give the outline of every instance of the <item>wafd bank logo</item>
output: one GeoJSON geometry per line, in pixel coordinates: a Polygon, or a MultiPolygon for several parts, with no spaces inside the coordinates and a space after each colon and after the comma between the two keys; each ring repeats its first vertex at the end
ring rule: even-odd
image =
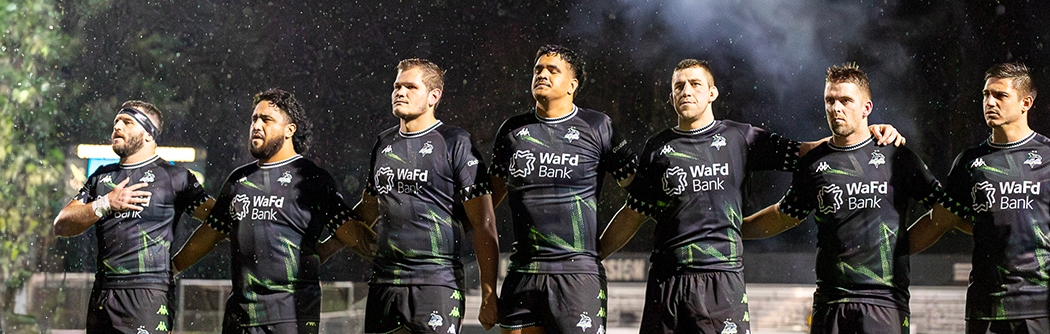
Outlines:
{"type": "Polygon", "coordinates": [[[518,150],[513,155],[508,169],[512,177],[528,177],[536,170],[537,176],[543,178],[551,178],[572,179],[573,175],[573,171],[572,166],[578,166],[580,158],[578,154],[539,152],[535,154],[529,150],[518,150]]]}
{"type": "Polygon", "coordinates": [[[259,195],[250,197],[245,194],[237,194],[233,199],[230,206],[230,210],[233,214],[234,220],[241,220],[248,218],[255,220],[276,220],[276,208],[283,208],[285,198],[280,196],[267,196],[259,195]]]}
{"type": "Polygon", "coordinates": [[[986,212],[994,208],[1001,210],[1011,210],[1034,209],[1032,195],[1039,196],[1041,189],[1041,182],[1025,181],[1012,181],[998,182],[998,187],[994,184],[988,181],[983,181],[974,185],[971,193],[973,204],[973,209],[977,212],[986,212]],[[1022,194],[1025,198],[1019,198],[1022,194]],[[999,194],[997,197],[997,189],[999,194]]]}
{"type": "Polygon", "coordinates": [[[818,208],[822,214],[828,214],[835,213],[845,204],[849,210],[866,209],[876,209],[881,208],[883,198],[879,197],[881,194],[884,198],[888,193],[888,182],[884,181],[870,181],[866,182],[854,182],[845,184],[847,198],[843,199],[843,192],[842,188],[835,184],[825,185],[819,190],[817,198],[818,202],[818,208]]]}

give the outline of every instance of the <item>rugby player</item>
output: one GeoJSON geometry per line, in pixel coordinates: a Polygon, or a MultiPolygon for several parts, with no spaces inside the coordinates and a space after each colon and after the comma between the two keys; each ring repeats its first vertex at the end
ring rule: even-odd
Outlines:
{"type": "Polygon", "coordinates": [[[172,270],[170,245],[174,237],[174,226],[184,212],[203,222],[215,202],[205,191],[193,174],[185,168],[175,166],[156,155],[157,139],[162,131],[162,113],[151,103],[132,100],[123,103],[114,120],[111,137],[112,149],[119,157],[119,163],[99,167],[69,204],[61,210],[54,222],[54,234],[63,237],[77,236],[94,225],[98,242],[97,271],[89,302],[86,325],[87,333],[166,333],[172,330],[173,301],[171,296],[174,279],[172,270]]]}
{"type": "MultiPolygon", "coordinates": [[[[706,61],[686,59],[678,63],[672,74],[670,99],[678,116],[678,126],[658,133],[647,140],[635,178],[629,187],[627,203],[616,215],[601,236],[601,257],[605,258],[623,246],[638,230],[648,216],[657,220],[641,328],[641,333],[720,333],[734,329],[741,333],[748,332],[750,319],[743,277],[741,223],[742,217],[742,186],[748,171],[771,170],[794,171],[799,156],[824,141],[798,143],[749,124],[714,119],[712,103],[719,96],[713,75],[706,61]]],[[[873,124],[871,131],[887,143],[904,141],[891,126],[873,124]]]]}
{"type": "Polygon", "coordinates": [[[992,129],[991,137],[979,144],[964,151],[956,158],[945,184],[950,200],[946,205],[935,205],[930,215],[923,216],[910,230],[912,251],[919,252],[936,242],[948,229],[957,228],[973,235],[974,245],[971,271],[966,300],[966,333],[1050,333],[1050,319],[1048,313],[1048,270],[1050,266],[1050,194],[1043,191],[1042,182],[1050,181],[1050,167],[1042,165],[1044,155],[1050,156],[1050,139],[1029,128],[1028,118],[1037,93],[1027,66],[1019,63],[996,64],[986,72],[983,92],[983,108],[986,125],[992,129]]]}
{"type": "Polygon", "coordinates": [[[599,257],[596,207],[604,173],[609,173],[623,186],[628,184],[635,171],[637,158],[621,135],[614,130],[609,117],[600,112],[577,107],[573,102],[585,74],[584,63],[573,50],[557,45],[544,45],[536,54],[531,91],[536,102],[535,111],[511,117],[502,124],[496,135],[490,172],[493,176],[493,201],[498,204],[506,195],[513,215],[514,249],[499,300],[500,325],[504,333],[605,333],[607,295],[605,274],[599,257]]]}
{"type": "Polygon", "coordinates": [[[818,228],[816,270],[817,280],[812,317],[811,333],[909,333],[909,251],[907,224],[904,220],[909,199],[921,200],[926,206],[944,200],[943,190],[918,156],[906,147],[880,147],[875,145],[867,128],[867,118],[873,109],[867,75],[854,64],[829,67],[824,93],[826,115],[833,134],[829,141],[813,149],[800,159],[798,169],[793,175],[791,188],[780,202],[744,219],[742,233],[744,238],[758,238],[771,236],[796,225],[812,212],[818,228]]]}
{"type": "Polygon", "coordinates": [[[350,233],[336,233],[342,242],[355,247],[373,242],[369,230],[360,223],[354,223],[351,209],[345,203],[329,173],[301,155],[308,149],[310,124],[302,107],[292,93],[278,89],[269,89],[254,96],[249,151],[257,161],[236,169],[227,178],[212,214],[194,233],[173,260],[175,268],[181,271],[194,263],[213,249],[218,242],[229,236],[231,243],[231,266],[233,289],[227,301],[222,333],[318,333],[321,292],[318,275],[320,260],[316,247],[325,228],[335,231],[344,225],[359,226],[350,233]]]}

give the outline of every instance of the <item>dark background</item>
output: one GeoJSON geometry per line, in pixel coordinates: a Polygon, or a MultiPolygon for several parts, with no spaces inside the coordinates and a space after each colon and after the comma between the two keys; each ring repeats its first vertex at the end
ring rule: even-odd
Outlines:
{"type": "MultiPolygon", "coordinates": [[[[438,118],[470,131],[486,155],[501,121],[535,106],[529,90],[534,53],[542,43],[563,44],[581,53],[588,65],[577,105],[606,112],[639,151],[646,137],[677,123],[668,101],[670,73],[679,59],[709,59],[721,94],[714,105],[715,118],[748,122],[802,141],[830,136],[822,107],[823,73],[832,63],[855,62],[869,74],[875,108],[870,123],[892,123],[942,180],[956,154],[990,135],[981,115],[983,72],[995,62],[1022,61],[1033,69],[1037,88],[1044,88],[1050,54],[1044,45],[1050,37],[1050,4],[1044,1],[792,1],[648,1],[640,0],[520,1],[169,1],[95,0],[59,2],[64,15],[61,28],[80,41],[76,57],[60,68],[63,78],[82,92],[68,101],[69,131],[59,136],[70,143],[107,143],[113,114],[123,100],[142,99],[156,103],[166,113],[162,145],[206,148],[205,186],[214,195],[230,170],[252,161],[247,149],[252,94],[273,86],[293,91],[304,104],[314,126],[312,148],[305,155],[329,170],[342,185],[351,204],[356,203],[363,187],[369,151],[379,131],[397,125],[388,103],[398,60],[413,57],[428,58],[448,70],[438,118]]],[[[813,252],[816,227],[808,221],[782,235],[766,240],[746,242],[747,253],[813,252]]],[[[747,214],[778,200],[786,189],[789,174],[755,173],[748,187],[747,214]]],[[[59,241],[54,250],[63,254],[65,270],[94,271],[93,230],[83,236],[59,241]]],[[[325,279],[366,280],[368,267],[344,250],[325,265],[325,279]]],[[[228,246],[226,242],[184,276],[212,278],[228,277],[228,246]]],[[[970,237],[952,231],[927,253],[955,256],[970,252],[970,237]]],[[[606,222],[623,203],[624,192],[607,179],[598,215],[606,222]]],[[[496,210],[502,251],[508,252],[513,238],[505,204],[496,210]]],[[[1048,108],[1039,98],[1028,120],[1036,131],[1046,133],[1048,108]]],[[[651,221],[623,251],[649,252],[651,221]]],[[[196,223],[184,218],[179,237],[184,239],[196,223]]]]}

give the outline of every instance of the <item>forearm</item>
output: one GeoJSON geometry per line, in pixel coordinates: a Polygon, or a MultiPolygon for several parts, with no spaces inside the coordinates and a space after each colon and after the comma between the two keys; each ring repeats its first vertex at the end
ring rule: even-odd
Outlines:
{"type": "Polygon", "coordinates": [[[970,225],[962,219],[956,216],[938,204],[929,212],[918,219],[908,230],[909,246],[911,254],[916,254],[926,249],[936,243],[946,232],[963,224],[970,225]]]}
{"type": "Polygon", "coordinates": [[[741,226],[741,232],[744,239],[760,239],[772,237],[786,230],[798,225],[801,221],[779,211],[779,202],[743,219],[741,226]]]}
{"type": "Polygon", "coordinates": [[[497,177],[492,177],[492,189],[493,191],[491,195],[493,207],[498,207],[507,195],[508,191],[505,181],[501,178],[497,177]]]}
{"type": "Polygon", "coordinates": [[[625,205],[615,216],[602,234],[599,241],[600,249],[599,258],[604,259],[620,249],[630,241],[637,232],[641,225],[647,217],[629,208],[625,205]]]}
{"type": "MultiPolygon", "coordinates": [[[[364,223],[352,219],[345,222],[335,233],[336,238],[354,252],[369,262],[374,261],[376,246],[376,233],[364,223]]],[[[333,253],[342,247],[340,244],[339,248],[329,249],[333,253]]],[[[330,239],[329,242],[334,242],[330,239]]]]}
{"type": "Polygon", "coordinates": [[[80,235],[94,224],[100,219],[95,213],[92,207],[91,203],[85,204],[73,201],[62,210],[61,210],[54,222],[53,232],[56,236],[65,237],[70,237],[80,235]]]}
{"type": "Polygon", "coordinates": [[[498,239],[494,228],[482,230],[478,229],[474,230],[472,239],[480,273],[481,289],[483,298],[494,297],[495,295],[498,272],[499,251],[498,244],[498,239]]]}
{"type": "Polygon", "coordinates": [[[213,250],[220,241],[226,237],[223,233],[216,231],[206,224],[202,224],[194,232],[180,251],[176,254],[172,260],[173,269],[177,272],[181,272],[194,264],[213,250]]]}

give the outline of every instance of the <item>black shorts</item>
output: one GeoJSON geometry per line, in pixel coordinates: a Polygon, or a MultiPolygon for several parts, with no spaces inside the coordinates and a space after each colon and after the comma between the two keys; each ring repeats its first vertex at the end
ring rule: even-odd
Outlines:
{"type": "Polygon", "coordinates": [[[730,272],[712,272],[691,274],[676,275],[665,278],[657,278],[651,274],[646,288],[644,309],[639,333],[748,333],[750,329],[748,307],[744,281],[742,273],[730,272]]]}
{"type": "Polygon", "coordinates": [[[863,303],[834,303],[836,304],[815,305],[812,316],[811,334],[867,333],[874,334],[895,334],[910,333],[910,320],[908,312],[895,308],[863,303]]]}
{"type": "Polygon", "coordinates": [[[1037,333],[1050,333],[1050,317],[1041,317],[1039,318],[1000,320],[971,320],[966,322],[966,333],[971,334],[1014,333],[1014,334],[1037,333]]]}
{"type": "Polygon", "coordinates": [[[457,333],[461,331],[462,320],[465,309],[465,299],[462,291],[443,286],[402,286],[377,284],[369,286],[369,291],[366,303],[365,328],[365,333],[391,333],[403,328],[412,333],[457,333]]]}
{"type": "Polygon", "coordinates": [[[239,325],[239,320],[231,313],[226,313],[222,329],[222,334],[319,334],[319,323],[311,321],[307,322],[292,322],[243,327],[239,325]]]}
{"type": "Polygon", "coordinates": [[[152,289],[93,289],[91,295],[88,307],[86,326],[86,334],[131,333],[167,333],[172,330],[173,311],[169,302],[172,298],[169,292],[152,289]]]}
{"type": "Polygon", "coordinates": [[[604,333],[606,324],[607,286],[605,278],[595,274],[527,274],[510,272],[503,283],[499,300],[500,326],[505,329],[519,329],[527,327],[540,326],[549,334],[564,333],[604,333]]]}

